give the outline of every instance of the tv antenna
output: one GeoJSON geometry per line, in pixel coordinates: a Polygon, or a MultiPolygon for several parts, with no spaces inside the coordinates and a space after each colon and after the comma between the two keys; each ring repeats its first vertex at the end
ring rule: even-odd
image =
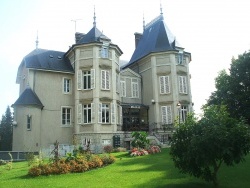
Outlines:
{"type": "Polygon", "coordinates": [[[76,34],[76,29],[77,21],[83,20],[81,19],[73,19],[75,20],[70,20],[73,21],[75,24],[75,32],[76,34]]]}

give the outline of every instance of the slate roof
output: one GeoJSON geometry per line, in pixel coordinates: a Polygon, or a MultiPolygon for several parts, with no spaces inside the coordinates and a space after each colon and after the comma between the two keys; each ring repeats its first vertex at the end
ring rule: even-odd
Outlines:
{"type": "Polygon", "coordinates": [[[108,37],[103,34],[98,28],[94,26],[88,33],[77,42],[77,44],[85,44],[95,42],[100,42],[100,39],[102,39],[106,40],[111,41],[108,37]]]}
{"type": "Polygon", "coordinates": [[[72,67],[70,62],[69,59],[64,56],[65,52],[55,51],[51,50],[38,49],[34,50],[32,52],[25,56],[20,66],[24,63],[27,69],[28,68],[39,69],[55,71],[70,72],[74,73],[73,67],[72,67]]]}
{"type": "Polygon", "coordinates": [[[128,64],[123,67],[124,68],[125,68],[142,58],[151,53],[155,52],[159,52],[176,50],[175,46],[181,47],[175,39],[175,37],[168,28],[164,21],[163,15],[160,15],[148,24],[146,26],[142,35],[134,52],[128,64]]]}
{"type": "Polygon", "coordinates": [[[42,109],[44,107],[39,98],[33,90],[28,86],[19,97],[12,106],[25,105],[31,105],[36,106],[42,109]]]}

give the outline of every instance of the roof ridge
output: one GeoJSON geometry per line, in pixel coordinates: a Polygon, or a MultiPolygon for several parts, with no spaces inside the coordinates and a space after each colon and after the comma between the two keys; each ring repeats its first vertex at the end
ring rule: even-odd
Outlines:
{"type": "Polygon", "coordinates": [[[160,20],[163,20],[163,15],[160,15],[158,16],[150,22],[145,26],[145,29],[147,29],[153,25],[155,23],[160,20]]]}

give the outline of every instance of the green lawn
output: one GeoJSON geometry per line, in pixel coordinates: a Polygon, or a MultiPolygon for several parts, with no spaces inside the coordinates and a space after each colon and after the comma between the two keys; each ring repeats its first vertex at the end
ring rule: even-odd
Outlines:
{"type": "MultiPolygon", "coordinates": [[[[162,153],[151,155],[131,158],[125,155],[125,153],[117,153],[113,154],[117,157],[117,161],[113,164],[106,167],[90,171],[83,173],[60,175],[45,176],[33,178],[27,176],[28,167],[26,162],[13,163],[13,169],[9,171],[0,166],[0,187],[9,188],[19,188],[17,187],[28,188],[30,187],[35,188],[40,187],[45,188],[49,187],[53,188],[58,187],[85,187],[89,188],[96,187],[106,188],[117,187],[128,187],[145,188],[150,187],[161,188],[165,187],[169,188],[173,187],[178,188],[203,188],[213,187],[211,183],[207,183],[201,180],[181,174],[175,169],[172,161],[169,155],[169,149],[164,149],[162,153]]],[[[245,188],[250,186],[250,155],[247,156],[245,164],[244,162],[234,167],[223,167],[219,173],[220,187],[228,188],[230,187],[245,188]]]]}

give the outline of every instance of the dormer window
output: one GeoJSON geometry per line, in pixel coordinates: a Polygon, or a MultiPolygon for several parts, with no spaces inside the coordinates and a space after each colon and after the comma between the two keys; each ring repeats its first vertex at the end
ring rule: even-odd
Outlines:
{"type": "Polygon", "coordinates": [[[109,58],[109,42],[105,41],[103,41],[103,44],[101,48],[100,54],[101,58],[109,58]]]}
{"type": "Polygon", "coordinates": [[[106,46],[102,46],[101,53],[101,57],[104,58],[108,58],[108,47],[106,46]]]}
{"type": "Polygon", "coordinates": [[[178,58],[177,61],[178,59],[177,63],[179,64],[183,64],[183,52],[179,52],[178,54],[178,58]]]}

